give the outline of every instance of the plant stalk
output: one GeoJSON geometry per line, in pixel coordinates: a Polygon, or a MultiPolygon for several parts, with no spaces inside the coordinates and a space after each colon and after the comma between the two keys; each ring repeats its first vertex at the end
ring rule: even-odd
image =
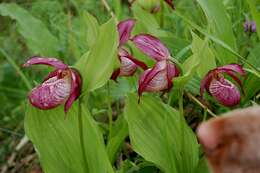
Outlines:
{"type": "Polygon", "coordinates": [[[195,102],[201,107],[204,109],[206,109],[206,110],[211,116],[216,117],[217,117],[217,115],[213,113],[210,109],[206,108],[208,107],[206,106],[202,103],[195,97],[191,94],[187,92],[186,95],[195,102]]]}
{"type": "Polygon", "coordinates": [[[111,105],[110,90],[109,81],[107,85],[108,102],[107,105],[108,103],[108,112],[109,126],[109,137],[112,133],[112,131],[113,119],[112,110],[111,105]]]}
{"type": "Polygon", "coordinates": [[[118,22],[118,20],[116,16],[112,10],[111,9],[109,5],[106,0],[101,0],[102,3],[107,11],[110,13],[111,17],[115,19],[116,21],[117,24],[118,22]]]}
{"type": "Polygon", "coordinates": [[[78,118],[79,130],[80,144],[82,152],[83,159],[84,163],[84,172],[87,172],[85,173],[89,172],[88,164],[87,160],[85,147],[84,143],[83,128],[82,110],[81,103],[82,102],[81,98],[79,98],[78,105],[78,118]]]}
{"type": "Polygon", "coordinates": [[[178,99],[179,103],[179,107],[180,115],[183,116],[184,116],[183,103],[183,89],[182,87],[179,91],[179,101],[178,99]]]}

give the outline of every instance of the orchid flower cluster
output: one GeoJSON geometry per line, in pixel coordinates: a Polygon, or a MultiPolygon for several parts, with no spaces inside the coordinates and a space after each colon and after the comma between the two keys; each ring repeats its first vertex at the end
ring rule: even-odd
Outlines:
{"type": "MultiPolygon", "coordinates": [[[[143,92],[168,92],[173,86],[173,78],[180,76],[180,70],[178,66],[171,61],[172,57],[167,47],[156,37],[148,34],[138,34],[132,37],[131,34],[137,20],[129,19],[120,22],[117,27],[119,35],[118,56],[121,66],[114,71],[111,77],[112,80],[117,81],[117,78],[122,76],[127,77],[134,75],[138,68],[144,70],[139,78],[138,85],[138,92],[139,98],[142,96],[143,92]],[[130,41],[144,54],[148,56],[155,61],[154,66],[150,68],[143,62],[139,60],[130,53],[124,48],[128,41],[130,41]]],[[[42,83],[34,88],[29,95],[29,100],[32,105],[43,110],[54,108],[65,103],[64,109],[65,113],[67,112],[75,100],[80,96],[82,83],[80,74],[77,70],[72,68],[55,58],[32,57],[22,66],[27,67],[37,64],[41,64],[51,66],[55,68],[55,70],[49,73],[42,83]]],[[[233,106],[238,104],[241,98],[240,91],[243,91],[240,76],[245,76],[245,72],[241,66],[237,64],[232,64],[218,67],[208,72],[208,73],[201,82],[200,93],[202,97],[205,91],[221,104],[225,106],[233,106]],[[234,80],[239,85],[240,89],[228,79],[225,77],[228,76],[234,80]]]]}
{"type": "Polygon", "coordinates": [[[135,24],[135,20],[131,19],[123,21],[118,24],[118,30],[120,38],[119,43],[120,41],[119,47],[118,56],[120,60],[121,64],[119,69],[116,69],[112,75],[111,79],[115,80],[119,76],[131,76],[137,71],[137,67],[141,67],[144,71],[139,80],[138,93],[140,97],[143,92],[152,92],[165,91],[169,90],[173,86],[172,81],[173,78],[179,76],[180,72],[176,65],[169,61],[170,57],[171,57],[169,51],[163,43],[157,38],[151,35],[147,34],[139,34],[131,38],[131,32],[135,24]],[[132,41],[139,50],[153,59],[157,62],[153,67],[148,69],[144,62],[142,62],[133,57],[124,49],[122,47],[128,40],[132,41]]]}

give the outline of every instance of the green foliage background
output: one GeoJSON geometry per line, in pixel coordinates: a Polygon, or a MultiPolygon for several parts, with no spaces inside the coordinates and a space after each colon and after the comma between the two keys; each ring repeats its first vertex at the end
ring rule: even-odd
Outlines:
{"type": "MultiPolygon", "coordinates": [[[[174,0],[176,10],[172,11],[166,4],[161,1],[161,10],[154,15],[135,4],[129,9],[127,1],[113,0],[107,1],[111,9],[116,14],[116,19],[112,19],[101,0],[29,0],[9,1],[1,1],[0,8],[0,119],[0,164],[4,164],[6,156],[13,150],[8,146],[12,137],[19,138],[26,134],[34,145],[44,172],[49,173],[79,173],[83,172],[96,173],[114,172],[121,173],[153,173],[157,172],[176,173],[185,173],[208,172],[205,160],[201,151],[194,132],[198,123],[203,121],[204,110],[186,96],[188,92],[198,98],[200,81],[207,72],[212,68],[230,63],[238,63],[243,65],[247,72],[247,78],[243,80],[245,94],[242,98],[241,104],[236,107],[245,107],[255,104],[259,104],[260,78],[260,53],[259,49],[260,27],[260,0],[174,0]],[[143,33],[152,34],[160,38],[170,50],[173,57],[181,63],[183,75],[174,79],[174,87],[169,93],[162,97],[157,94],[148,94],[141,98],[141,104],[137,103],[137,82],[141,71],[131,78],[120,78],[117,83],[109,80],[112,73],[119,63],[117,59],[118,34],[116,26],[117,20],[121,20],[134,17],[138,21],[132,34],[143,33]],[[28,91],[43,79],[52,69],[38,66],[31,69],[21,69],[20,65],[33,55],[58,58],[79,70],[83,78],[83,91],[80,104],[77,100],[65,119],[62,107],[46,111],[41,111],[29,105],[26,99],[28,91]],[[257,33],[248,34],[244,32],[243,24],[245,20],[256,21],[257,33]]],[[[135,57],[146,62],[150,67],[155,63],[129,43],[127,47],[131,49],[135,57]]],[[[218,104],[211,98],[207,97],[208,103],[213,111],[218,114],[231,110],[218,104]]]]}

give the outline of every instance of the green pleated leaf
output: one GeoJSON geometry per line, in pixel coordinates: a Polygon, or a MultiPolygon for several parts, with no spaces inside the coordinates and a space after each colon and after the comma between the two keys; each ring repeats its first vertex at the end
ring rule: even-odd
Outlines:
{"type": "Polygon", "coordinates": [[[70,109],[66,119],[64,117],[64,112],[62,106],[52,110],[44,111],[35,108],[28,104],[25,120],[25,131],[29,138],[33,143],[39,157],[41,165],[45,173],[114,173],[107,157],[103,140],[96,124],[87,109],[82,109],[83,134],[85,153],[83,152],[80,143],[79,125],[77,103],[74,103],[73,107],[70,109]],[[86,159],[83,158],[85,154],[86,159]]]}
{"type": "Polygon", "coordinates": [[[112,19],[106,23],[101,26],[99,30],[99,34],[95,43],[88,53],[84,54],[79,61],[75,66],[80,72],[82,76],[84,85],[83,87],[83,91],[92,91],[103,86],[110,78],[113,71],[113,68],[116,61],[117,55],[116,57],[117,52],[118,40],[118,34],[115,21],[112,19]]]}
{"type": "Polygon", "coordinates": [[[192,49],[193,55],[186,59],[183,64],[182,69],[183,67],[183,74],[179,77],[174,78],[173,82],[176,89],[177,88],[181,88],[189,82],[190,82],[192,78],[196,73],[196,72],[202,76],[207,73],[207,71],[214,67],[215,65],[215,61],[214,56],[209,53],[211,53],[208,46],[208,39],[202,40],[195,34],[191,32],[193,38],[192,43],[192,49]],[[203,61],[207,61],[210,63],[208,64],[207,64],[203,61]],[[208,56],[212,56],[213,57],[208,57],[208,56]]]}
{"type": "Polygon", "coordinates": [[[204,157],[202,157],[199,161],[198,165],[195,171],[193,172],[196,173],[210,173],[209,168],[207,164],[206,158],[204,157]]]}
{"type": "Polygon", "coordinates": [[[139,6],[134,3],[132,8],[134,15],[134,16],[137,20],[137,27],[141,26],[142,29],[139,30],[142,32],[144,32],[145,29],[149,34],[152,34],[156,36],[166,36],[168,35],[166,31],[160,30],[160,26],[156,20],[156,18],[150,13],[146,11],[139,6]]]}
{"type": "Polygon", "coordinates": [[[89,13],[88,12],[84,12],[82,17],[84,22],[86,23],[87,27],[87,35],[86,33],[87,37],[86,40],[89,47],[92,47],[96,43],[99,33],[99,25],[97,19],[89,13]]]}
{"type": "MultiPolygon", "coordinates": [[[[237,48],[234,35],[232,29],[232,24],[227,13],[224,4],[223,6],[223,1],[215,0],[197,0],[198,4],[199,3],[203,10],[207,18],[209,26],[211,30],[211,33],[216,37],[221,40],[229,46],[234,50],[235,50],[236,52],[237,48]]],[[[227,50],[223,47],[217,46],[216,48],[217,54],[219,59],[222,64],[234,63],[237,62],[237,57],[233,55],[227,50]]]]}
{"type": "Polygon", "coordinates": [[[183,117],[179,113],[178,111],[163,103],[157,98],[143,96],[139,105],[138,103],[138,96],[131,94],[127,98],[126,102],[125,115],[128,123],[130,139],[134,150],[146,160],[153,163],[166,173],[193,173],[199,161],[199,147],[195,136],[191,129],[187,125],[183,117]]]}
{"type": "Polygon", "coordinates": [[[197,69],[198,76],[202,78],[203,77],[207,74],[209,70],[211,70],[216,67],[216,64],[214,55],[208,45],[208,42],[204,44],[206,44],[202,50],[201,48],[201,44],[202,46],[204,42],[199,36],[192,32],[192,36],[193,40],[192,45],[192,50],[193,54],[197,55],[200,60],[200,63],[197,69]]]}
{"type": "Polygon", "coordinates": [[[59,43],[57,38],[51,34],[43,22],[32,16],[28,11],[17,5],[12,3],[8,4],[3,3],[1,4],[0,5],[0,15],[5,16],[7,16],[15,20],[18,24],[18,30],[21,35],[25,38],[27,46],[31,51],[34,55],[35,54],[46,56],[52,56],[57,57],[58,55],[59,43]]]}

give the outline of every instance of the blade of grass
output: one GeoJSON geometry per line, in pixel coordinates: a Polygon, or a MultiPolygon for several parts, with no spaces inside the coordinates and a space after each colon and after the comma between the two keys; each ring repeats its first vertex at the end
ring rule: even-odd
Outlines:
{"type": "Polygon", "coordinates": [[[32,86],[27,78],[21,70],[20,68],[7,53],[1,48],[0,47],[0,51],[4,56],[10,65],[15,69],[22,79],[22,80],[25,84],[27,88],[27,89],[31,90],[32,88],[32,86]]]}

